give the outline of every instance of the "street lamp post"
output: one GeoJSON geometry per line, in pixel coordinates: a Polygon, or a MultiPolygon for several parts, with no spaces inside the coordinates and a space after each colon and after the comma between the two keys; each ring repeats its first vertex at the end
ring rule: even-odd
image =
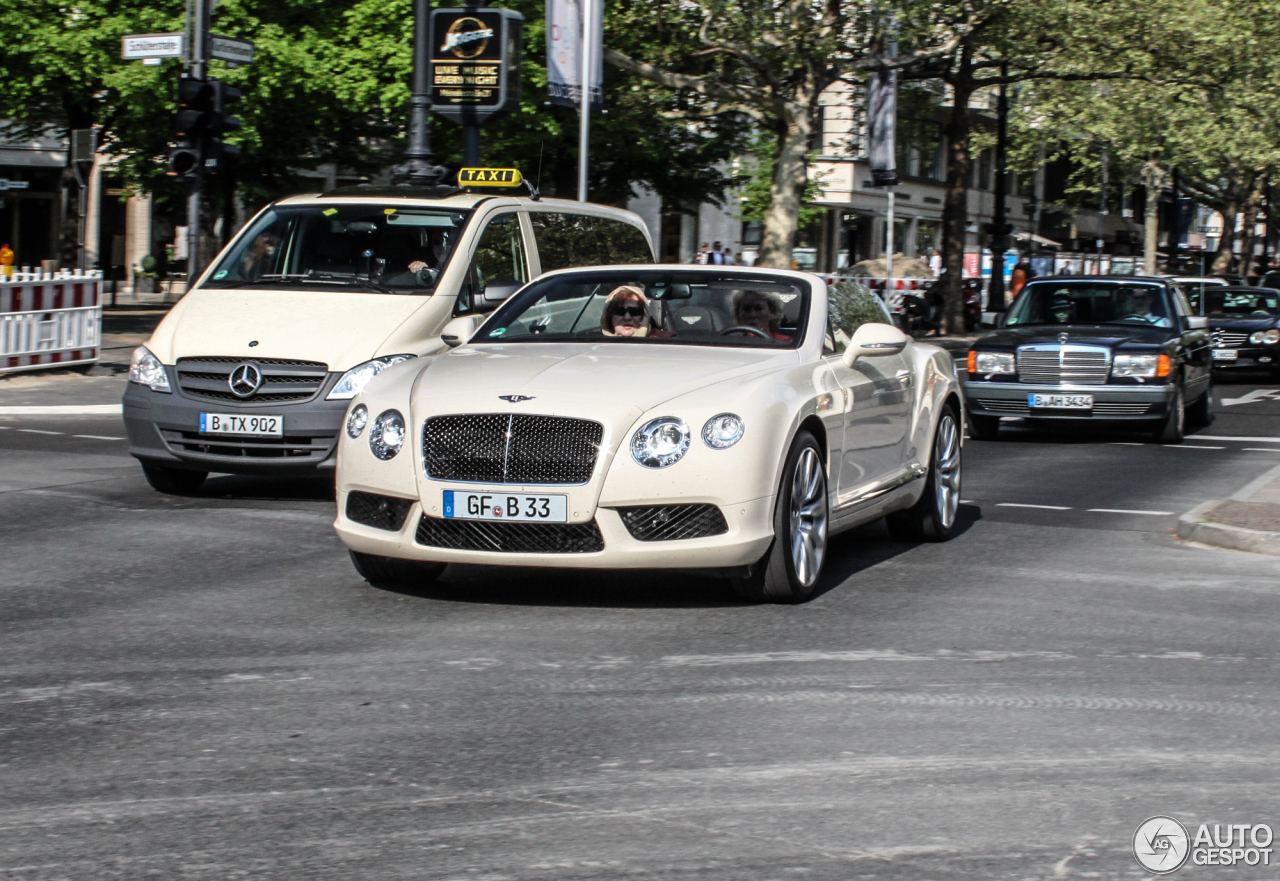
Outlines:
{"type": "MultiPolygon", "coordinates": [[[[1006,310],[1004,271],[1004,257],[1008,244],[1008,233],[1012,230],[1007,220],[1007,163],[1008,107],[1007,84],[1002,81],[998,93],[997,116],[996,171],[994,215],[991,229],[992,233],[989,246],[992,254],[992,272],[988,290],[988,311],[1001,312],[1006,310]]],[[[1008,76],[1008,64],[1001,64],[1002,80],[1008,76]]]]}
{"type": "Polygon", "coordinates": [[[430,0],[414,0],[413,60],[412,86],[410,104],[409,141],[405,163],[394,171],[400,182],[415,186],[429,186],[437,184],[445,170],[434,164],[430,143],[430,110],[428,46],[431,5],[430,0]]]}

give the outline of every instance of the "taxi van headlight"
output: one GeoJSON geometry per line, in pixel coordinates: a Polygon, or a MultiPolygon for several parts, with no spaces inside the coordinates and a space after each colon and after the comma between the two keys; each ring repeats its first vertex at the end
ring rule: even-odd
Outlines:
{"type": "Polygon", "coordinates": [[[1016,371],[1014,355],[1010,353],[988,352],[974,352],[974,373],[981,374],[1014,374],[1016,371]]]}
{"type": "Polygon", "coordinates": [[[745,428],[743,420],[735,414],[729,413],[723,413],[714,416],[705,423],[702,432],[702,438],[709,447],[719,450],[727,449],[735,444],[742,438],[745,428]]]}
{"type": "Polygon", "coordinates": [[[404,418],[401,413],[395,410],[386,410],[374,420],[369,433],[369,442],[371,450],[376,457],[384,461],[392,458],[400,451],[406,436],[406,426],[404,418]]]}
{"type": "Polygon", "coordinates": [[[1263,342],[1267,344],[1275,344],[1280,342],[1280,329],[1269,329],[1263,335],[1263,342]]]}
{"type": "Polygon", "coordinates": [[[346,430],[349,437],[353,439],[357,439],[363,431],[368,421],[368,412],[367,407],[363,404],[355,406],[349,415],[346,424],[346,430]]]}
{"type": "Polygon", "coordinates": [[[411,354],[400,354],[373,359],[358,365],[345,372],[326,397],[327,400],[349,400],[361,392],[371,379],[392,365],[417,357],[411,354]]]}
{"type": "Polygon", "coordinates": [[[132,352],[129,374],[129,381],[144,385],[157,392],[171,393],[171,388],[167,374],[162,363],[145,347],[139,347],[132,352]]]}
{"type": "Polygon", "coordinates": [[[1112,375],[1119,377],[1137,377],[1148,378],[1157,376],[1159,356],[1154,354],[1146,355],[1133,355],[1119,354],[1114,356],[1112,366],[1112,375]]]}
{"type": "Polygon", "coordinates": [[[638,429],[631,440],[631,452],[635,461],[643,466],[651,468],[663,468],[676,463],[684,456],[690,445],[691,436],[687,424],[677,417],[663,416],[649,421],[638,429]]]}

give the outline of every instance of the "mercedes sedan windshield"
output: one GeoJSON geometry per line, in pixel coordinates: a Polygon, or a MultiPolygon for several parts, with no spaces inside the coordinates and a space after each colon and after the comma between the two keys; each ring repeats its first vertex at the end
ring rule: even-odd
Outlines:
{"type": "Polygon", "coordinates": [[[516,342],[611,341],[645,344],[690,344],[794,348],[800,343],[808,312],[810,296],[808,284],[783,277],[739,271],[711,272],[647,271],[627,270],[576,273],[558,276],[528,286],[492,316],[472,342],[516,342]]]}
{"type": "Polygon", "coordinates": [[[1172,327],[1173,309],[1160,285],[1140,282],[1078,282],[1038,280],[1031,283],[1018,295],[1009,311],[1006,325],[1036,325],[1111,324],[1172,327]]]}
{"type": "Polygon", "coordinates": [[[330,205],[314,204],[299,207],[277,206],[263,213],[214,269],[203,286],[211,288],[277,287],[294,288],[299,286],[409,294],[430,293],[446,265],[467,216],[464,212],[434,209],[363,204],[330,205]]]}

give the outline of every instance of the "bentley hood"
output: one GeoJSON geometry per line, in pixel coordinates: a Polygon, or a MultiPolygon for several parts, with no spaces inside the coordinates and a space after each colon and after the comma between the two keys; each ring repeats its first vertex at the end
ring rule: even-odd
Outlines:
{"type": "Polygon", "coordinates": [[[347,291],[237,290],[196,290],[186,296],[158,327],[147,347],[164,363],[171,364],[181,357],[220,356],[291,359],[322,362],[332,371],[343,371],[378,354],[380,346],[397,328],[425,304],[428,298],[347,291]]]}

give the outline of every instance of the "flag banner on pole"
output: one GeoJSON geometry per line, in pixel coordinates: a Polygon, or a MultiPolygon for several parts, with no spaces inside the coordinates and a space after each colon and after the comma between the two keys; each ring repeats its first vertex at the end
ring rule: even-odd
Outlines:
{"type": "MultiPolygon", "coordinates": [[[[580,101],[582,60],[581,55],[583,7],[588,0],[546,0],[547,64],[549,97],[551,103],[563,106],[577,107],[580,101]]],[[[590,102],[594,107],[603,106],[602,80],[603,76],[602,48],[603,42],[602,16],[597,13],[593,46],[593,75],[590,87],[590,102]]]]}
{"type": "Polygon", "coordinates": [[[874,186],[895,186],[898,182],[896,170],[896,104],[897,70],[875,72],[871,77],[867,89],[866,105],[868,140],[868,155],[874,186]]]}

